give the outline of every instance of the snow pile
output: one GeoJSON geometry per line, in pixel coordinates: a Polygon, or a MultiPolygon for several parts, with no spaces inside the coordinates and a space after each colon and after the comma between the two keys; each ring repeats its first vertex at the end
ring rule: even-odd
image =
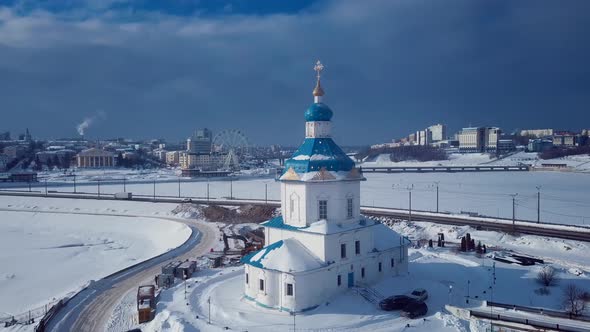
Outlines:
{"type": "Polygon", "coordinates": [[[176,217],[186,219],[200,219],[202,216],[202,208],[198,206],[191,204],[179,204],[176,208],[172,210],[172,212],[176,217]]]}

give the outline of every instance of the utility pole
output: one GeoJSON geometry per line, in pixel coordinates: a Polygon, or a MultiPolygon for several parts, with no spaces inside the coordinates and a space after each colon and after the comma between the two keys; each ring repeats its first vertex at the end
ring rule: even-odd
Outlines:
{"type": "Polygon", "coordinates": [[[45,196],[48,196],[47,180],[48,179],[45,179],[45,196]]]}
{"type": "Polygon", "coordinates": [[[293,331],[296,331],[296,313],[297,312],[293,311],[293,331]]]}
{"type": "Polygon", "coordinates": [[[413,183],[412,185],[408,187],[409,199],[409,222],[413,221],[412,220],[412,195],[413,183]]]}
{"type": "Polygon", "coordinates": [[[154,180],[153,183],[153,199],[155,202],[156,196],[156,180],[154,180]]]}
{"type": "Polygon", "coordinates": [[[210,185],[208,181],[207,183],[207,201],[209,201],[210,197],[209,199],[210,195],[210,187],[209,189],[210,185]]]}
{"type": "Polygon", "coordinates": [[[209,311],[208,318],[208,324],[211,324],[211,298],[209,297],[207,301],[208,301],[208,313],[209,311]]]}
{"type": "Polygon", "coordinates": [[[436,186],[436,213],[439,213],[439,181],[437,181],[435,182],[436,186]]]}
{"type": "Polygon", "coordinates": [[[232,200],[233,198],[233,181],[231,177],[230,178],[230,195],[229,199],[232,200]]]}
{"type": "Polygon", "coordinates": [[[126,177],[124,177],[123,180],[123,188],[125,193],[126,191],[126,177]]]}
{"type": "Polygon", "coordinates": [[[541,186],[536,186],[537,192],[537,223],[540,223],[540,192],[541,186]]]}
{"type": "Polygon", "coordinates": [[[78,192],[76,190],[76,176],[74,173],[73,177],[73,181],[74,193],[78,192]]]}
{"type": "Polygon", "coordinates": [[[510,195],[512,198],[512,214],[513,230],[515,230],[515,200],[518,194],[517,192],[516,194],[512,194],[510,195]]]}

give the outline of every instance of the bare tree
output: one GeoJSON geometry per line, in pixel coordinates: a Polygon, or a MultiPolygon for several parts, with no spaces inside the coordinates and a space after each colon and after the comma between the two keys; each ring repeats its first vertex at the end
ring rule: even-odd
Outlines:
{"type": "Polygon", "coordinates": [[[537,279],[538,282],[546,287],[548,287],[556,284],[557,282],[557,275],[556,271],[553,267],[549,266],[545,266],[538,272],[537,279]]]}
{"type": "Polygon", "coordinates": [[[585,309],[586,305],[585,292],[574,284],[569,284],[564,288],[564,293],[563,304],[565,309],[572,315],[577,316],[581,314],[585,309]]]}

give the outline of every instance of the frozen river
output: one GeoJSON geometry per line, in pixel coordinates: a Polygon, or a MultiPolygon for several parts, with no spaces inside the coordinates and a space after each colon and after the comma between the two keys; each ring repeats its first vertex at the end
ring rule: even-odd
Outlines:
{"type": "MultiPolygon", "coordinates": [[[[412,188],[412,209],[435,211],[437,203],[436,194],[437,182],[439,189],[439,211],[456,212],[476,212],[486,216],[512,218],[512,194],[516,194],[516,218],[537,221],[537,185],[541,191],[540,210],[541,222],[577,224],[590,224],[590,174],[558,172],[499,172],[481,173],[438,173],[364,174],[367,179],[361,186],[361,205],[401,208],[408,208],[409,194],[408,188],[412,188]]],[[[209,181],[176,182],[152,182],[145,178],[142,183],[127,182],[124,189],[138,195],[174,196],[207,197],[208,190],[210,197],[229,197],[249,199],[280,199],[279,184],[271,178],[243,178],[231,181],[228,179],[209,181]]],[[[100,188],[101,195],[124,191],[123,182],[115,184],[101,183],[100,188]]],[[[99,189],[97,182],[90,184],[77,184],[77,191],[96,193],[99,189]]],[[[49,189],[72,192],[72,184],[49,189]]]]}

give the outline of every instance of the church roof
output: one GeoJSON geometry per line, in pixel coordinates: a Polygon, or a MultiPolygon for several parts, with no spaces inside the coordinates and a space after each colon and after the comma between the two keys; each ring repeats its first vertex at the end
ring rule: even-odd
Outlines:
{"type": "Polygon", "coordinates": [[[339,146],[330,138],[306,138],[302,144],[292,157],[285,162],[285,171],[292,167],[295,172],[300,174],[315,171],[320,171],[323,167],[328,171],[336,172],[347,171],[351,171],[355,166],[353,160],[345,154],[339,146]]]}
{"type": "Polygon", "coordinates": [[[106,156],[110,157],[115,156],[115,154],[109,151],[108,151],[101,149],[95,148],[91,148],[82,151],[77,155],[82,156],[106,156]]]}
{"type": "Polygon", "coordinates": [[[274,270],[284,272],[300,272],[314,270],[326,266],[322,261],[297,240],[293,238],[289,238],[275,242],[265,247],[258,251],[243,257],[242,262],[249,265],[270,270],[274,270]]]}

